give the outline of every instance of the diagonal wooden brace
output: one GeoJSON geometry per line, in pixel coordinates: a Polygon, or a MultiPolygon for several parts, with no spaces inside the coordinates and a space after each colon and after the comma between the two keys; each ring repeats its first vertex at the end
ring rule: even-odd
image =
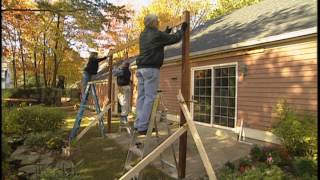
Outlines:
{"type": "Polygon", "coordinates": [[[97,115],[96,115],[95,119],[83,130],[77,135],[76,140],[77,141],[79,141],[82,136],[94,125],[97,123],[111,107],[111,104],[109,104],[97,115]]]}
{"type": "Polygon", "coordinates": [[[195,126],[194,122],[192,119],[191,113],[190,113],[183,97],[180,90],[178,95],[177,96],[180,106],[181,110],[182,110],[186,120],[191,134],[193,138],[200,155],[201,159],[203,163],[207,173],[210,180],[215,180],[217,179],[207,154],[204,147],[197,130],[195,126]]]}

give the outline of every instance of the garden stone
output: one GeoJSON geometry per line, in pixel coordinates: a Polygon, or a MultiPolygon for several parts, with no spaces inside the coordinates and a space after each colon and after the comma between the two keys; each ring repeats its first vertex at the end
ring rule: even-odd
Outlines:
{"type": "Polygon", "coordinates": [[[11,158],[13,159],[17,159],[14,157],[16,157],[22,154],[30,149],[28,146],[26,146],[22,145],[24,146],[20,146],[11,154],[11,158]]]}
{"type": "Polygon", "coordinates": [[[21,163],[22,165],[31,164],[35,162],[39,159],[40,155],[38,154],[34,154],[36,155],[25,155],[23,158],[21,163]]]}
{"type": "Polygon", "coordinates": [[[40,155],[40,159],[48,158],[48,157],[52,156],[52,152],[47,152],[49,153],[42,154],[40,155]]]}
{"type": "Polygon", "coordinates": [[[17,178],[20,180],[27,180],[27,173],[23,172],[20,172],[17,174],[17,178]]]}
{"type": "Polygon", "coordinates": [[[47,166],[53,163],[54,162],[54,158],[50,157],[45,157],[45,158],[41,160],[38,164],[42,165],[46,165],[47,166]]]}
{"type": "Polygon", "coordinates": [[[36,172],[37,172],[38,168],[39,169],[38,165],[26,165],[28,166],[24,166],[18,169],[20,171],[24,172],[28,174],[32,174],[36,172]]]}
{"type": "Polygon", "coordinates": [[[66,160],[61,160],[56,163],[56,168],[63,169],[70,169],[74,167],[74,165],[72,161],[66,160]]]}
{"type": "Polygon", "coordinates": [[[38,178],[39,175],[36,173],[34,174],[30,177],[30,180],[39,180],[39,176],[38,178]]]}

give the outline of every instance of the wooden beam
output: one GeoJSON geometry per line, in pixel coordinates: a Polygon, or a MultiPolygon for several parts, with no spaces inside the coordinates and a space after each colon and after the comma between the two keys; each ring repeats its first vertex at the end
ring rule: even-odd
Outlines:
{"type": "Polygon", "coordinates": [[[129,43],[121,44],[116,46],[115,49],[111,50],[109,53],[110,55],[116,53],[117,53],[125,49],[135,45],[139,43],[139,39],[134,39],[134,40],[127,42],[129,43]]]}
{"type": "MultiPolygon", "coordinates": [[[[112,91],[111,93],[112,89],[112,70],[113,66],[112,68],[113,55],[110,55],[109,60],[109,68],[108,83],[108,98],[109,104],[112,104],[112,91]]],[[[108,110],[108,116],[107,120],[108,124],[108,133],[111,133],[111,120],[112,116],[111,111],[111,106],[108,110]]]]}
{"type": "Polygon", "coordinates": [[[5,98],[2,100],[12,102],[38,102],[38,100],[37,99],[27,98],[28,99],[20,98],[5,98]]]}
{"type": "Polygon", "coordinates": [[[215,180],[217,179],[214,172],[207,154],[203,145],[200,137],[197,130],[191,115],[189,111],[186,103],[181,93],[181,91],[179,91],[179,93],[177,97],[182,111],[187,121],[188,126],[191,134],[193,138],[200,155],[201,159],[203,163],[207,173],[210,180],[215,180]]]}
{"type": "MultiPolygon", "coordinates": [[[[182,92],[183,96],[189,99],[190,95],[190,75],[189,58],[190,38],[190,15],[189,11],[185,11],[184,14],[184,22],[187,22],[188,24],[187,30],[184,33],[182,43],[182,63],[181,78],[182,76],[181,82],[182,92]]],[[[186,170],[186,159],[187,139],[187,132],[186,132],[180,137],[179,144],[179,166],[178,177],[181,178],[185,178],[186,170]]],[[[184,125],[186,122],[186,117],[185,117],[183,112],[181,110],[180,112],[180,126],[184,125]]]]}
{"type": "Polygon", "coordinates": [[[101,119],[107,111],[111,108],[111,104],[108,104],[107,106],[103,108],[103,111],[98,114],[95,118],[85,129],[80,132],[76,138],[76,141],[79,141],[82,136],[94,125],[97,123],[98,123],[99,119],[101,119]]]}
{"type": "Polygon", "coordinates": [[[106,79],[102,79],[104,80],[97,80],[89,81],[88,84],[97,84],[102,83],[106,83],[109,81],[106,79]]]}
{"type": "Polygon", "coordinates": [[[8,8],[10,9],[1,9],[1,11],[6,12],[16,11],[25,12],[25,11],[30,12],[35,12],[35,11],[37,12],[42,11],[57,12],[72,12],[81,11],[85,11],[85,9],[76,9],[64,10],[60,10],[44,9],[20,9],[12,8],[14,9],[8,8]]]}
{"type": "Polygon", "coordinates": [[[155,159],[165,150],[181,136],[187,129],[187,125],[185,125],[181,127],[175,132],[170,136],[156,148],[151,152],[137,164],[120,178],[119,180],[129,180],[132,178],[155,159]]]}

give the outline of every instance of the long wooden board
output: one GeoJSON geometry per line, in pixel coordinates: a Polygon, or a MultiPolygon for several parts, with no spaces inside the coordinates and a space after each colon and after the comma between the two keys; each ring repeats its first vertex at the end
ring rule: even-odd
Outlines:
{"type": "Polygon", "coordinates": [[[207,172],[208,176],[210,180],[215,180],[217,179],[215,175],[214,171],[211,164],[204,147],[197,130],[195,126],[194,122],[190,113],[183,97],[181,93],[181,91],[179,91],[179,93],[177,96],[181,109],[182,110],[185,117],[191,134],[194,140],[205,168],[207,172]]]}
{"type": "Polygon", "coordinates": [[[165,150],[181,136],[187,129],[187,125],[185,125],[181,127],[175,132],[170,136],[156,148],[143,159],[131,169],[121,177],[120,178],[119,180],[129,180],[132,178],[145,167],[155,159],[165,150]]]}
{"type": "Polygon", "coordinates": [[[85,129],[80,132],[76,138],[76,141],[79,141],[82,136],[94,125],[97,123],[98,123],[99,119],[101,119],[108,110],[110,109],[111,105],[112,104],[108,104],[95,118],[85,129]]]}

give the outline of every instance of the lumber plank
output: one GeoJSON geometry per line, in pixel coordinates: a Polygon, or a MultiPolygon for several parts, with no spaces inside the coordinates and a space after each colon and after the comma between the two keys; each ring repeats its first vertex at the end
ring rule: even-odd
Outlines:
{"type": "Polygon", "coordinates": [[[205,168],[207,172],[208,176],[210,180],[215,180],[217,179],[209,159],[202,142],[196,128],[191,115],[185,102],[180,90],[178,95],[177,96],[181,109],[182,110],[185,117],[191,134],[194,140],[205,168]]]}
{"type": "Polygon", "coordinates": [[[110,109],[111,105],[112,104],[108,104],[98,115],[96,115],[95,119],[83,130],[80,132],[76,138],[76,141],[79,141],[82,136],[94,125],[97,123],[98,123],[99,119],[101,119],[106,112],[110,109]]]}
{"type": "Polygon", "coordinates": [[[181,136],[187,129],[187,125],[185,125],[181,127],[175,132],[170,136],[156,148],[146,156],[137,164],[122,176],[119,180],[129,180],[132,178],[145,167],[149,164],[155,159],[165,150],[181,136]]]}

